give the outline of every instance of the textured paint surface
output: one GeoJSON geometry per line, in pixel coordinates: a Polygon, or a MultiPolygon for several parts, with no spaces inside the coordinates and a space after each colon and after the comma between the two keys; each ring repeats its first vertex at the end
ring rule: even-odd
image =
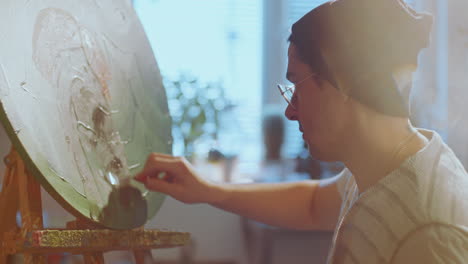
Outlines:
{"type": "Polygon", "coordinates": [[[0,95],[1,97],[5,97],[9,95],[10,85],[8,79],[7,79],[5,70],[2,64],[0,64],[0,95]]]}
{"type": "Polygon", "coordinates": [[[172,142],[170,127],[171,121],[168,112],[166,98],[158,68],[147,40],[131,5],[126,0],[112,1],[20,1],[10,0],[0,3],[0,16],[5,22],[0,25],[0,36],[9,36],[8,41],[0,40],[0,98],[3,110],[1,116],[2,121],[16,147],[34,173],[50,193],[69,210],[110,228],[132,228],[141,225],[159,209],[164,196],[156,193],[142,194],[143,186],[133,181],[127,186],[128,179],[139,170],[150,152],[170,153],[172,142]]]}
{"type": "Polygon", "coordinates": [[[65,250],[68,252],[81,254],[88,251],[100,251],[123,250],[128,249],[129,245],[132,245],[132,249],[163,248],[169,248],[183,245],[189,242],[190,237],[189,233],[161,230],[144,230],[139,229],[135,230],[126,230],[122,231],[110,230],[41,230],[29,232],[25,237],[16,238],[12,232],[7,234],[14,243],[6,243],[5,249],[13,253],[20,252],[34,252],[41,253],[62,252],[65,250]],[[23,245],[18,251],[16,243],[23,245]]]}

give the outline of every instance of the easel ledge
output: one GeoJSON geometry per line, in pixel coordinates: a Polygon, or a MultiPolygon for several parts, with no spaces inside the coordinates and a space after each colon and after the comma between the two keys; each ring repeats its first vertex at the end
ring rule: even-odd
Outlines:
{"type": "Polygon", "coordinates": [[[24,263],[46,263],[45,254],[65,252],[84,255],[85,263],[105,263],[102,254],[107,251],[118,250],[130,250],[134,252],[136,263],[152,263],[151,249],[176,247],[185,245],[190,239],[190,233],[161,230],[145,230],[141,228],[132,230],[111,230],[98,228],[86,219],[80,219],[67,223],[67,229],[44,229],[43,227],[40,185],[27,171],[24,163],[16,151],[12,148],[9,155],[5,159],[6,171],[0,196],[0,211],[2,215],[0,219],[0,264],[7,264],[9,255],[24,253],[24,263]],[[22,227],[18,227],[16,223],[16,215],[19,210],[21,214],[22,227]]]}

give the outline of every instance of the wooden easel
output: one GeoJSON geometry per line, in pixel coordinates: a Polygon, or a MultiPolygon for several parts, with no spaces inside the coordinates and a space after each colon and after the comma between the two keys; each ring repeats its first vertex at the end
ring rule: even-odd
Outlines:
{"type": "Polygon", "coordinates": [[[116,230],[100,229],[84,218],[67,223],[67,229],[44,229],[43,227],[40,185],[28,172],[23,161],[13,147],[8,156],[4,159],[6,166],[6,171],[0,196],[0,264],[8,264],[10,255],[24,253],[24,263],[31,264],[41,264],[46,263],[46,254],[65,252],[76,254],[83,254],[86,264],[104,264],[103,252],[117,250],[132,250],[137,264],[153,263],[150,249],[159,248],[167,248],[181,246],[187,243],[190,237],[189,233],[155,230],[136,229],[132,230],[116,230]],[[16,220],[17,212],[21,213],[21,227],[17,226],[16,220]]]}

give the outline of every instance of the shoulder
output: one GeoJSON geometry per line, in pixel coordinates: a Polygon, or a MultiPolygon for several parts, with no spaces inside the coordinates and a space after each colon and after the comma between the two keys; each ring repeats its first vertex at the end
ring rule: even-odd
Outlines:
{"type": "MultiPolygon", "coordinates": [[[[412,224],[418,225],[433,222],[443,222],[453,224],[462,224],[468,222],[468,201],[465,196],[468,188],[468,175],[456,156],[435,131],[419,130],[430,140],[426,147],[408,159],[396,170],[376,184],[362,200],[363,204],[371,207],[394,220],[409,218],[412,224]]],[[[412,230],[414,226],[406,226],[407,230],[412,230]]]]}
{"type": "Polygon", "coordinates": [[[468,220],[468,201],[466,198],[466,191],[468,188],[468,174],[460,161],[449,147],[444,143],[442,139],[436,132],[424,131],[423,134],[431,134],[430,142],[426,149],[414,157],[411,168],[414,173],[411,178],[415,186],[413,202],[417,202],[417,206],[422,209],[424,214],[429,222],[434,221],[458,224],[466,223],[468,220]]]}
{"type": "Polygon", "coordinates": [[[419,227],[408,233],[406,237],[400,241],[399,245],[395,251],[390,262],[395,264],[404,263],[423,263],[427,264],[444,263],[464,263],[468,258],[468,227],[457,225],[450,225],[442,223],[430,223],[419,227]]]}

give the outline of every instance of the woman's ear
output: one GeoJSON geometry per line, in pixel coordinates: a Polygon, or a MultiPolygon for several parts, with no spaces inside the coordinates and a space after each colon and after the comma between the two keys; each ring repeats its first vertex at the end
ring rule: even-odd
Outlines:
{"type": "Polygon", "coordinates": [[[412,86],[413,82],[413,75],[417,68],[417,66],[413,64],[409,64],[398,67],[392,72],[393,78],[397,86],[400,93],[407,102],[405,103],[409,103],[409,99],[412,86]]]}
{"type": "Polygon", "coordinates": [[[320,84],[321,89],[331,89],[337,93],[340,98],[343,99],[343,102],[347,102],[349,100],[349,96],[348,91],[345,90],[335,86],[327,80],[320,78],[320,82],[322,82],[317,84],[320,84]]]}
{"type": "Polygon", "coordinates": [[[397,84],[400,91],[405,88],[409,84],[407,83],[412,83],[413,75],[417,68],[417,66],[413,64],[407,64],[399,67],[394,70],[393,71],[393,78],[397,84]]]}

